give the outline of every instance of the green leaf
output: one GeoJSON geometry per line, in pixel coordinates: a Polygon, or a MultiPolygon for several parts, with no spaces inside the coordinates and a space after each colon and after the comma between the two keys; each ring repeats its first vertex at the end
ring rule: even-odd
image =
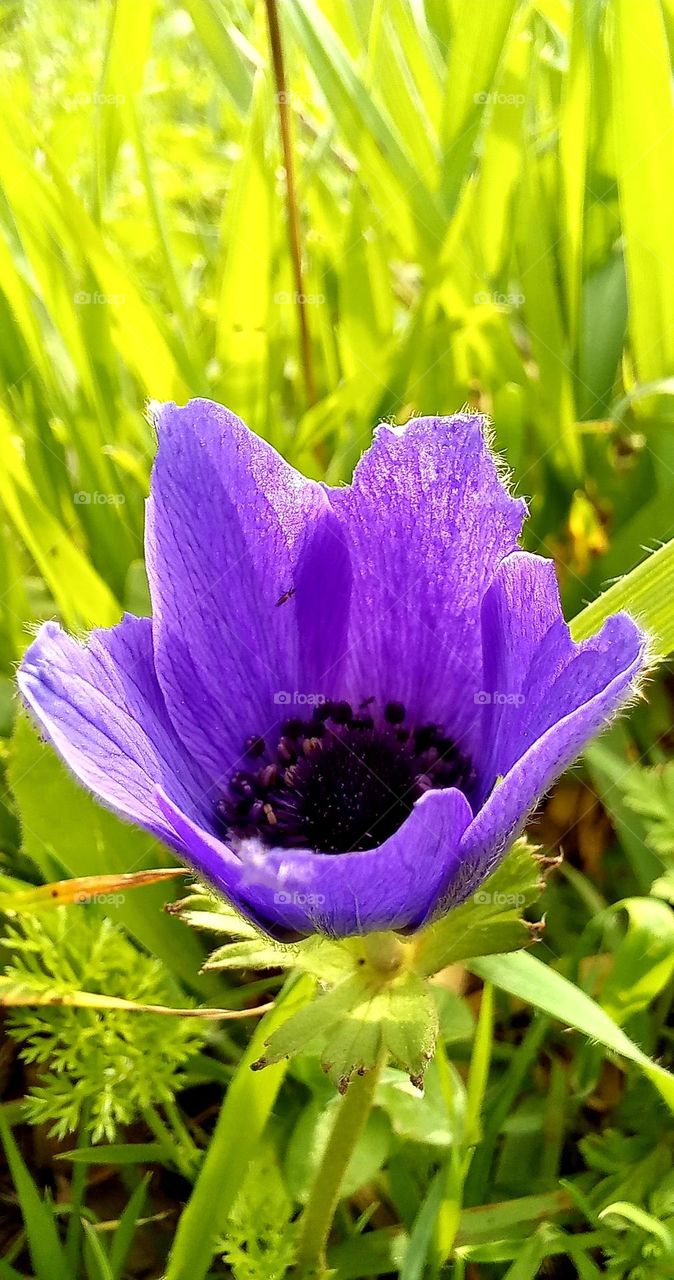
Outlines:
{"type": "MultiPolygon", "coordinates": [[[[463,1210],[460,1216],[456,1247],[463,1249],[485,1240],[490,1241],[507,1236],[518,1228],[533,1230],[543,1221],[568,1211],[570,1204],[568,1193],[564,1190],[542,1195],[533,1195],[463,1210]]],[[[341,1280],[362,1280],[362,1276],[385,1275],[401,1272],[409,1244],[409,1237],[404,1229],[384,1228],[369,1232],[365,1235],[351,1238],[329,1250],[328,1258],[341,1280]]],[[[431,1227],[436,1215],[441,1189],[441,1179],[438,1175],[427,1202],[431,1227]]],[[[520,1248],[517,1238],[514,1248],[520,1248]]]]}
{"type": "Polygon", "coordinates": [[[468,968],[478,976],[540,1009],[566,1024],[579,1030],[589,1038],[637,1065],[656,1087],[674,1112],[674,1077],[662,1067],[651,1060],[616,1024],[610,1016],[590,997],[561,975],[529,953],[521,951],[513,954],[486,957],[470,962],[468,968]]]}
{"type": "Polygon", "coordinates": [[[27,888],[23,886],[0,891],[0,911],[19,915],[53,911],[60,906],[79,904],[95,900],[97,895],[104,896],[184,876],[186,872],[180,868],[158,868],[139,872],[77,877],[27,888]]]}
{"type": "Polygon", "coordinates": [[[113,1275],[101,1241],[93,1226],[89,1221],[85,1220],[83,1224],[84,1232],[84,1259],[87,1270],[88,1280],[113,1280],[113,1275]]]}
{"type": "Polygon", "coordinates": [[[518,0],[492,0],[488,7],[477,6],[472,10],[471,21],[457,22],[451,45],[448,64],[442,130],[444,162],[443,189],[449,212],[453,211],[462,182],[469,170],[476,139],[490,97],[496,69],[507,45],[508,30],[518,6],[518,0]]]}
{"type": "Polygon", "coordinates": [[[671,62],[660,0],[616,0],[613,15],[614,30],[613,87],[616,168],[624,237],[630,305],[630,328],[639,378],[644,383],[671,374],[674,363],[674,295],[670,284],[674,271],[674,243],[671,232],[674,215],[674,107],[671,89],[671,62]],[[644,90],[644,53],[648,51],[648,88],[644,90]]]}
{"type": "Polygon", "coordinates": [[[576,415],[570,356],[562,299],[559,294],[555,266],[555,235],[551,225],[547,194],[541,169],[528,152],[523,168],[520,196],[521,206],[518,251],[519,274],[526,283],[523,305],[526,323],[539,371],[537,415],[540,419],[541,444],[554,462],[559,473],[569,485],[576,484],[582,475],[582,460],[579,439],[575,424],[576,415]]]}
{"type": "Polygon", "coordinates": [[[190,927],[228,935],[229,941],[212,952],[203,968],[207,971],[216,970],[239,970],[292,969],[311,974],[325,981],[339,979],[353,970],[353,943],[334,942],[319,936],[310,937],[297,943],[285,944],[272,940],[211,890],[197,885],[193,894],[169,907],[169,911],[190,927]]]}
{"type": "Polygon", "coordinates": [[[399,1274],[407,1251],[409,1237],[406,1231],[396,1228],[384,1228],[357,1236],[352,1236],[328,1250],[328,1262],[340,1280],[363,1280],[364,1276],[373,1276],[399,1274]]]}
{"type": "Polygon", "coordinates": [[[585,0],[579,0],[573,5],[569,51],[568,73],[563,82],[562,99],[560,110],[560,158],[562,169],[562,214],[566,233],[561,248],[562,263],[564,268],[569,333],[572,349],[576,349],[580,322],[580,306],[583,259],[584,210],[593,71],[594,51],[589,29],[590,4],[585,0]]]}
{"type": "Polygon", "coordinates": [[[579,641],[596,633],[607,618],[619,610],[628,610],[639,624],[653,637],[654,655],[665,656],[674,648],[674,538],[644,560],[628,574],[610,587],[578,614],[571,624],[571,632],[574,640],[579,641]]]}
{"type": "Polygon", "coordinates": [[[4,1259],[0,1258],[0,1280],[25,1280],[25,1277],[23,1276],[11,1266],[4,1259]]]}
{"type": "MultiPolygon", "coordinates": [[[[274,227],[278,225],[271,168],[265,158],[265,138],[271,107],[270,80],[261,70],[256,77],[252,110],[222,225],[222,269],[216,331],[216,354],[222,362],[228,388],[228,402],[237,413],[260,429],[266,426],[269,403],[268,377],[269,361],[269,332],[272,313],[271,278],[274,249],[274,227]]],[[[281,294],[276,294],[274,311],[282,310],[281,294]]],[[[286,309],[294,312],[288,293],[286,309]]]]}
{"type": "Polygon", "coordinates": [[[441,980],[431,986],[438,1010],[440,1035],[445,1045],[455,1044],[457,1042],[471,1040],[475,1029],[475,1021],[467,1002],[453,991],[448,989],[441,980]]]}
{"type": "Polygon", "coordinates": [[[157,1143],[131,1143],[127,1144],[110,1144],[98,1147],[75,1148],[57,1154],[57,1159],[78,1164],[97,1164],[126,1165],[161,1161],[165,1150],[157,1143]]]}
{"type": "Polygon", "coordinates": [[[181,1019],[234,1020],[255,1016],[259,1010],[172,1006],[156,1003],[142,1003],[102,993],[71,989],[65,990],[38,990],[29,982],[22,982],[13,976],[0,975],[0,1008],[32,1008],[86,1009],[104,1012],[140,1013],[181,1019]]]}
{"type": "Polygon", "coordinates": [[[240,1061],[225,1098],[218,1120],[191,1196],[181,1216],[171,1249],[164,1280],[204,1280],[214,1254],[219,1234],[225,1229],[230,1210],[250,1162],[254,1158],[286,1071],[286,1064],[278,1063],[262,1074],[249,1070],[262,1051],[265,1040],[290,1017],[305,1004],[312,990],[310,979],[304,977],[286,989],[258,1027],[240,1061]]]}
{"type": "MultiPolygon", "coordinates": [[[[335,1094],[327,1105],[318,1100],[313,1101],[302,1111],[288,1142],[285,1159],[285,1171],[289,1189],[295,1200],[301,1204],[306,1204],[315,1177],[325,1153],[341,1100],[335,1094]]],[[[391,1144],[391,1130],[385,1115],[380,1111],[372,1111],[351,1156],[340,1187],[340,1198],[348,1197],[375,1177],[388,1157],[391,1144]]]]}
{"type": "MultiPolygon", "coordinates": [[[[186,0],[185,6],[193,20],[197,36],[219,75],[224,88],[232,98],[238,110],[243,113],[248,110],[252,94],[252,77],[249,65],[242,55],[245,45],[243,37],[227,20],[227,14],[210,0],[186,0]]],[[[251,58],[256,56],[256,52],[251,45],[249,51],[251,58]]]]}
{"type": "Polygon", "coordinates": [[[610,401],[624,344],[627,319],[627,303],[624,262],[621,255],[613,255],[605,264],[588,276],[584,283],[582,299],[582,325],[578,364],[577,396],[579,417],[592,419],[607,416],[610,412],[610,401]]]}
{"type": "Polygon", "coordinates": [[[364,979],[358,974],[353,974],[302,1008],[272,1034],[267,1043],[267,1050],[254,1067],[259,1069],[284,1058],[292,1058],[300,1053],[325,1044],[330,1034],[355,1005],[366,996],[368,990],[364,979]]]}
{"type": "Polygon", "coordinates": [[[16,1144],[10,1128],[0,1110],[0,1136],[13,1182],[18,1196],[27,1235],[30,1257],[38,1280],[71,1280],[64,1251],[59,1238],[54,1217],[48,1205],[40,1196],[32,1180],[16,1144]]]}
{"type": "Polygon", "coordinates": [[[23,541],[39,568],[51,590],[67,626],[76,628],[86,625],[111,625],[119,621],[121,608],[108,588],[56,518],[40,500],[28,469],[19,452],[13,434],[12,423],[4,409],[0,407],[0,450],[4,459],[0,473],[0,501],[19,538],[23,541]]]}
{"type": "Polygon", "coordinates": [[[597,1216],[603,1221],[609,1216],[624,1221],[652,1235],[665,1250],[665,1255],[670,1261],[674,1261],[674,1237],[666,1225],[636,1205],[629,1202],[615,1202],[605,1207],[597,1216]]]}
{"type": "Polygon", "coordinates": [[[406,1141],[412,1141],[440,1148],[446,1148],[461,1139],[462,1133],[455,1114],[449,1112],[439,1083],[437,1066],[431,1063],[425,1076],[423,1093],[414,1085],[404,1073],[391,1068],[385,1070],[377,1087],[376,1104],[386,1110],[395,1134],[406,1141]]]}
{"type": "Polygon", "coordinates": [[[587,748],[584,755],[584,762],[601,801],[609,816],[631,865],[639,892],[648,892],[662,867],[662,862],[646,843],[647,822],[634,814],[626,793],[628,781],[641,771],[632,762],[632,740],[625,722],[616,722],[609,730],[587,748]]]}
{"type": "Polygon", "coordinates": [[[323,1067],[340,1090],[344,1091],[353,1074],[372,1070],[384,1050],[416,1082],[420,1081],[434,1048],[438,1023],[437,1012],[430,990],[418,974],[405,970],[390,981],[381,981],[364,965],[362,970],[343,980],[299,1012],[270,1037],[264,1055],[255,1065],[258,1069],[305,1051],[319,1051],[323,1067]]]}
{"type": "Polygon", "coordinates": [[[96,160],[97,194],[100,205],[105,205],[123,135],[123,123],[136,95],[141,88],[150,48],[155,7],[154,0],[148,0],[139,7],[134,0],[116,0],[111,8],[105,60],[100,81],[96,116],[97,148],[96,160]]]}
{"type": "Polygon", "coordinates": [[[525,840],[519,840],[496,870],[465,903],[451,910],[437,922],[422,932],[416,942],[415,968],[421,973],[430,975],[455,962],[478,956],[514,950],[527,945],[532,939],[531,929],[522,918],[522,911],[539,896],[543,886],[540,860],[525,840]]]}
{"type": "Polygon", "coordinates": [[[646,819],[646,844],[662,858],[674,861],[674,761],[648,768],[634,767],[627,771],[622,784],[625,801],[629,809],[646,819]]]}
{"type": "Polygon", "coordinates": [[[623,938],[611,947],[612,966],[599,991],[598,998],[603,1008],[621,1026],[633,1016],[647,1007],[669,983],[674,973],[674,913],[669,906],[655,898],[628,898],[612,905],[593,919],[588,930],[591,936],[616,916],[627,915],[627,927],[623,938]]]}
{"type": "Polygon", "coordinates": [[[114,1280],[120,1280],[123,1272],[126,1259],[144,1207],[150,1175],[148,1173],[138,1184],[134,1190],[121,1216],[116,1230],[113,1237],[110,1252],[110,1268],[113,1274],[114,1280]]]}
{"type": "Polygon", "coordinates": [[[278,944],[273,941],[257,938],[228,943],[212,952],[204,966],[204,970],[252,970],[280,968],[285,969],[292,969],[296,967],[297,951],[295,947],[278,944]]]}
{"type": "Polygon", "coordinates": [[[386,220],[406,226],[411,212],[421,241],[438,247],[446,230],[442,209],[431,183],[426,182],[386,114],[379,106],[368,84],[364,82],[338,35],[314,0],[298,0],[295,4],[283,7],[285,20],[296,39],[302,47],[346,141],[355,140],[364,182],[369,187],[386,220]]]}

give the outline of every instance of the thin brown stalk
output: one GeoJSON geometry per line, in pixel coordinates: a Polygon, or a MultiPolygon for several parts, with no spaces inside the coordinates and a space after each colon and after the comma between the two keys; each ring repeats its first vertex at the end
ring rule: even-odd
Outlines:
{"type": "Polygon", "coordinates": [[[291,134],[290,108],[278,11],[277,0],[266,0],[266,7],[271,51],[276,87],[276,100],[278,109],[284,168],[286,177],[286,198],[289,246],[292,261],[303,373],[307,406],[315,404],[316,395],[312,352],[308,321],[302,259],[300,223],[296,189],[294,161],[291,134]]]}

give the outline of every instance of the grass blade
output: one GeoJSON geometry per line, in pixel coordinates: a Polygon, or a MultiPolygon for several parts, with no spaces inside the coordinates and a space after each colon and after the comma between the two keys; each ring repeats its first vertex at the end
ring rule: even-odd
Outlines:
{"type": "Polygon", "coordinates": [[[628,574],[610,587],[578,614],[571,624],[572,637],[578,641],[596,633],[607,617],[619,610],[626,609],[652,636],[656,655],[665,656],[674,649],[674,538],[650,555],[628,574]]]}
{"type": "Polygon", "coordinates": [[[275,1008],[258,1027],[243,1056],[225,1098],[217,1124],[191,1197],[180,1219],[169,1258],[164,1280],[203,1280],[212,1260],[219,1234],[223,1231],[227,1216],[249,1163],[254,1155],[289,1063],[281,1062],[256,1073],[250,1071],[251,1064],[259,1058],[271,1033],[304,1004],[312,989],[312,981],[304,977],[280,997],[275,1008]],[[245,1129],[242,1129],[242,1117],[246,1117],[245,1129]]]}
{"type": "Polygon", "coordinates": [[[64,1251],[58,1233],[55,1220],[48,1204],[41,1197],[27,1169],[4,1115],[0,1111],[0,1137],[20,1204],[27,1235],[29,1252],[37,1280],[71,1280],[64,1251]]]}

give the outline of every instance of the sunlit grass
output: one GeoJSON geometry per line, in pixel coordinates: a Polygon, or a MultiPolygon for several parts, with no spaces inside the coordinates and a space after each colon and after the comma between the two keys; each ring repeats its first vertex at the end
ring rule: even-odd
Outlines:
{"type": "MultiPolygon", "coordinates": [[[[531,502],[527,548],[556,557],[567,615],[584,636],[613,608],[631,607],[653,633],[659,656],[674,644],[672,546],[645,557],[674,536],[674,109],[671,86],[674,9],[668,0],[521,0],[285,0],[281,8],[315,400],[309,403],[290,250],[277,95],[262,4],[237,0],[30,1],[4,6],[0,20],[0,682],[2,887],[167,863],[168,855],[97,807],[14,713],[13,672],[37,622],[56,615],[76,633],[149,608],[143,564],[143,511],[154,447],[146,401],[208,395],[228,405],[310,475],[345,482],[378,421],[474,407],[489,415],[516,490],[531,502]]],[[[472,1062],[486,1089],[475,1104],[469,1067],[478,996],[463,976],[448,977],[441,1049],[422,1105],[398,1072],[386,1079],[362,1150],[360,1194],[341,1215],[334,1257],[338,1275],[436,1276],[449,1247],[454,1278],[531,1280],[565,1253],[584,1280],[671,1275],[671,1122],[651,1085],[551,1021],[555,996],[575,981],[617,1024],[602,1043],[616,1049],[626,1036],[665,1067],[671,1050],[671,906],[674,896],[672,702],[664,665],[631,715],[589,751],[585,765],[556,791],[535,831],[549,853],[563,846],[570,866],[546,888],[547,931],[538,958],[558,970],[533,1016],[503,998],[472,1062]],[[466,1106],[466,1079],[483,1137],[464,1168],[452,1156],[466,1106]]],[[[284,1274],[294,1216],[327,1133],[320,1119],[333,1095],[314,1058],[250,1074],[265,1037],[221,1030],[192,1066],[188,1122],[170,1107],[152,1134],[153,1183],[146,1196],[130,1134],[115,1149],[128,1216],[109,1226],[112,1209],[92,1196],[92,1220],[71,1216],[62,1257],[49,1202],[41,1200],[5,1124],[21,1118],[11,1100],[1,1126],[28,1237],[14,1237],[0,1261],[0,1276],[15,1280],[30,1265],[37,1280],[119,1280],[142,1274],[130,1246],[137,1218],[169,1208],[150,1267],[166,1256],[184,1202],[170,1280],[202,1279],[212,1262],[193,1243],[219,1189],[234,1221],[226,1252],[237,1280],[284,1274]],[[246,1271],[256,1200],[245,1178],[267,1178],[276,1190],[264,1245],[246,1271]],[[175,1177],[196,1179],[195,1145],[208,1153],[195,1192],[175,1177]],[[210,1120],[223,1086],[230,1086],[213,1140],[210,1120]]],[[[132,942],[160,959],[171,984],[222,1004],[243,997],[218,974],[197,975],[205,948],[160,909],[168,889],[124,900],[110,912],[132,942]]],[[[77,1171],[68,1186],[76,1208],[91,1189],[77,1171]]],[[[504,989],[520,996],[519,957],[504,989]]]]}

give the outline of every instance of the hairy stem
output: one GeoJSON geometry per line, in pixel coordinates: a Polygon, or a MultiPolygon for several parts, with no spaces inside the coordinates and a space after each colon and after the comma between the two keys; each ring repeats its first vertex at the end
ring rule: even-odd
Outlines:
{"type": "Polygon", "coordinates": [[[374,1069],[363,1075],[354,1077],[339,1107],[329,1141],[319,1168],[304,1212],[298,1256],[298,1275],[304,1277],[322,1273],[325,1268],[325,1251],[331,1227],[340,1196],[340,1189],[353,1152],[369,1116],[379,1076],[385,1057],[383,1053],[374,1069]]]}
{"type": "Polygon", "coordinates": [[[289,245],[293,270],[306,399],[309,406],[315,404],[316,398],[312,351],[309,332],[303,276],[299,214],[296,195],[295,175],[290,122],[290,113],[281,34],[278,13],[277,0],[266,0],[267,19],[276,87],[276,93],[285,173],[289,245]]]}

